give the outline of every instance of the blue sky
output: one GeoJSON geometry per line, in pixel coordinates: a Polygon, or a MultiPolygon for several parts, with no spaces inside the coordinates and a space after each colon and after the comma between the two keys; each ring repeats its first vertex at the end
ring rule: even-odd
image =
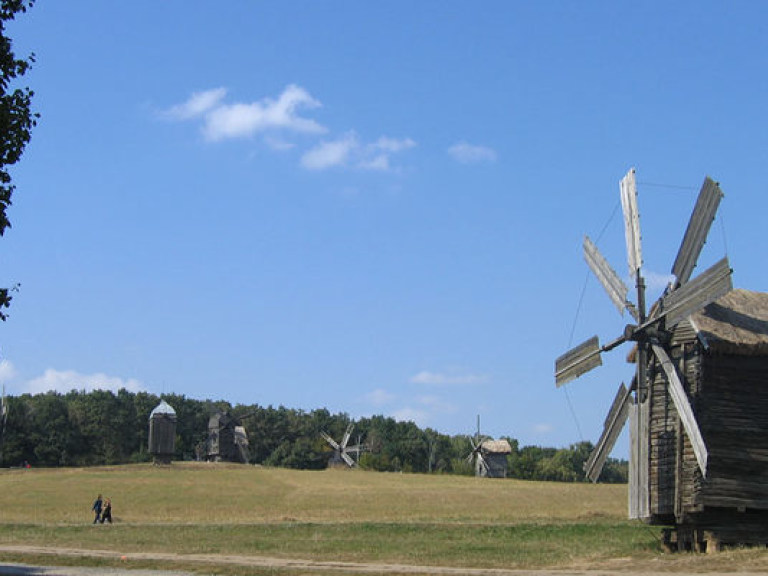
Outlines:
{"type": "Polygon", "coordinates": [[[728,254],[737,288],[768,290],[765,225],[768,138],[768,4],[756,2],[511,2],[261,3],[42,1],[8,28],[19,53],[35,52],[38,61],[26,78],[42,117],[22,162],[13,171],[17,189],[10,215],[13,226],[0,241],[1,281],[22,284],[0,333],[1,375],[8,392],[124,387],[245,403],[348,412],[354,418],[380,413],[450,433],[472,433],[479,413],[485,434],[514,436],[526,444],[558,446],[597,438],[616,387],[632,375],[623,348],[606,357],[606,365],[561,390],[554,387],[553,364],[559,353],[594,334],[608,341],[625,325],[580,256],[582,236],[589,233],[619,273],[627,277],[618,183],[631,166],[637,169],[646,274],[655,297],[665,282],[704,176],[719,180],[725,196],[700,262],[702,267],[728,254]]]}

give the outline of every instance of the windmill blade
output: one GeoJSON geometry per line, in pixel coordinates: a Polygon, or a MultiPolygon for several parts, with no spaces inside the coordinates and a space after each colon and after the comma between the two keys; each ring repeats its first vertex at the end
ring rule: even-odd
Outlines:
{"type": "Polygon", "coordinates": [[[344,451],[340,454],[342,459],[346,462],[349,467],[354,467],[355,463],[353,459],[344,451]]]}
{"type": "Polygon", "coordinates": [[[476,470],[482,469],[485,473],[487,476],[488,469],[488,465],[483,456],[481,452],[478,452],[477,455],[476,470]]]}
{"type": "Polygon", "coordinates": [[[334,450],[341,450],[341,448],[337,442],[331,437],[326,433],[323,431],[320,432],[321,436],[331,445],[334,450]]]}
{"type": "Polygon", "coordinates": [[[606,419],[601,436],[584,466],[585,474],[593,483],[597,482],[607,458],[611,452],[627,419],[632,391],[622,383],[619,388],[606,419]]]}
{"type": "Polygon", "coordinates": [[[676,276],[678,285],[683,285],[688,281],[696,265],[698,258],[707,238],[710,228],[723,195],[719,185],[708,177],[706,177],[701,189],[672,269],[672,273],[676,276]]]}
{"type": "Polygon", "coordinates": [[[675,325],[688,316],[724,295],[732,290],[731,269],[727,257],[725,257],[693,280],[666,295],[663,299],[661,316],[666,317],[666,325],[670,327],[675,325]]]}
{"type": "Polygon", "coordinates": [[[629,170],[620,183],[620,192],[625,225],[625,235],[629,270],[631,278],[637,278],[642,265],[641,242],[639,216],[639,212],[637,202],[637,191],[635,179],[635,168],[629,170]]]}
{"type": "Polygon", "coordinates": [[[627,300],[628,288],[618,275],[599,251],[597,247],[588,236],[585,235],[583,245],[584,257],[594,274],[600,282],[610,298],[616,307],[623,316],[623,310],[627,309],[637,321],[638,317],[637,311],[633,305],[627,300]]]}
{"type": "Polygon", "coordinates": [[[559,387],[568,382],[575,379],[598,366],[602,365],[602,360],[600,355],[601,349],[598,337],[594,336],[557,358],[555,364],[555,371],[556,385],[559,387]]]}
{"type": "Polygon", "coordinates": [[[706,477],[708,454],[707,449],[682,383],[672,362],[664,348],[656,344],[652,344],[653,351],[666,375],[674,405],[681,420],[684,429],[690,441],[700,470],[703,476],[706,477]]]}
{"type": "Polygon", "coordinates": [[[354,426],[351,422],[347,427],[342,440],[341,444],[341,448],[344,449],[346,446],[351,436],[352,431],[354,427],[354,426]]]}

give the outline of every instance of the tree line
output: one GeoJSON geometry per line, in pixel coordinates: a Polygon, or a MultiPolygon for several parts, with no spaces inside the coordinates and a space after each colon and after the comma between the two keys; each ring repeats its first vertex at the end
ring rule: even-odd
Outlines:
{"type": "MultiPolygon", "coordinates": [[[[248,433],[250,463],[300,469],[324,469],[333,451],[321,435],[323,431],[339,441],[352,420],[346,413],[332,414],[325,408],[310,411],[268,406],[232,404],[225,401],[197,400],[177,394],[158,395],[121,389],[116,393],[101,390],[14,396],[7,397],[7,419],[0,456],[0,465],[4,467],[26,465],[46,467],[108,465],[151,461],[148,451],[149,415],[162,399],[172,406],[177,413],[175,460],[205,459],[209,417],[218,411],[226,411],[241,421],[248,433]]],[[[362,442],[367,448],[359,457],[360,467],[379,471],[472,475],[474,466],[467,458],[473,448],[468,436],[442,434],[430,428],[422,429],[415,424],[379,415],[355,420],[350,445],[362,442]]],[[[506,437],[513,449],[508,457],[508,477],[533,480],[584,481],[583,465],[593,447],[590,442],[581,442],[562,449],[520,445],[515,438],[506,437]]],[[[600,478],[605,482],[627,482],[627,461],[609,459],[600,478]]]]}

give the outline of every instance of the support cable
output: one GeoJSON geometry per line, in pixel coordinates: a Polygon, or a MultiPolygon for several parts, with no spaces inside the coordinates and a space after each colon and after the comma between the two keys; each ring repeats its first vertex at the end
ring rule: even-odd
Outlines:
{"type": "MultiPolygon", "coordinates": [[[[575,314],[570,331],[567,349],[572,347],[573,340],[576,327],[581,311],[591,271],[587,270],[577,305],[575,314]]],[[[584,438],[580,424],[569,394],[567,386],[562,386],[568,406],[574,421],[581,442],[584,442],[584,438]]],[[[609,217],[595,239],[595,243],[599,242],[617,213],[620,203],[617,201],[609,217]]]]}

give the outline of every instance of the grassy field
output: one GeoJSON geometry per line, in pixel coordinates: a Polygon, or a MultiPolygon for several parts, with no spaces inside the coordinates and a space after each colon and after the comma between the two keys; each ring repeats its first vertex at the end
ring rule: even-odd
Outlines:
{"type": "MultiPolygon", "coordinates": [[[[547,483],[446,476],[392,474],[344,470],[296,471],[234,465],[177,463],[164,468],[145,465],[80,469],[0,470],[0,546],[27,545],[115,551],[115,558],[130,552],[172,552],[184,554],[260,555],[281,558],[438,566],[502,568],[582,567],[653,562],[671,569],[682,560],[666,558],[659,550],[659,530],[626,520],[626,486],[547,483]],[[92,526],[91,504],[98,492],[113,499],[114,526],[92,526]]],[[[738,559],[741,568],[764,569],[768,564],[764,553],[748,552],[738,559]]],[[[0,553],[0,559],[20,561],[19,554],[0,553]]],[[[221,568],[217,573],[261,573],[221,568]]],[[[688,558],[699,570],[711,565],[688,558]]],[[[175,567],[195,568],[181,561],[175,567]]]]}

